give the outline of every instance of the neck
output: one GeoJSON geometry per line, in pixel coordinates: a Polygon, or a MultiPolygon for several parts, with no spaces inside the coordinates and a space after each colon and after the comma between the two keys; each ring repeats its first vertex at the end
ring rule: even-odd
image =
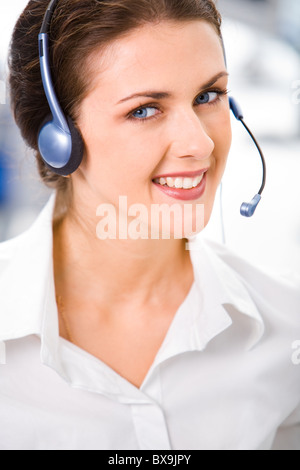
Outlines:
{"type": "Polygon", "coordinates": [[[193,280],[192,267],[189,252],[185,249],[186,239],[156,240],[149,239],[145,240],[115,239],[100,240],[96,237],[95,220],[91,217],[75,217],[70,212],[62,221],[54,226],[54,262],[56,287],[59,295],[81,299],[88,299],[95,305],[118,306],[122,305],[141,306],[157,303],[161,298],[168,299],[172,294],[173,286],[180,287],[187,294],[193,280]]]}

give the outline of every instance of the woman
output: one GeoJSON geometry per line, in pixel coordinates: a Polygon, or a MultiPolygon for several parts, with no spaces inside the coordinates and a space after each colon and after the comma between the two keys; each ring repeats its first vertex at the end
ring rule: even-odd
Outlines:
{"type": "Polygon", "coordinates": [[[70,175],[59,176],[49,169],[38,150],[38,132],[49,111],[41,80],[36,41],[47,6],[47,0],[30,1],[16,25],[11,45],[10,80],[13,112],[25,140],[35,151],[43,181],[56,190],[35,224],[23,235],[0,246],[0,266],[2,363],[0,381],[1,445],[5,449],[265,449],[299,446],[300,375],[292,359],[292,345],[299,337],[299,293],[289,284],[271,279],[222,247],[207,244],[192,237],[199,230],[199,215],[203,207],[202,229],[209,221],[217,188],[223,175],[231,142],[230,115],[227,93],[228,76],[222,46],[220,16],[211,0],[111,0],[103,2],[92,0],[58,0],[49,28],[52,73],[58,98],[65,114],[71,117],[84,141],[83,163],[70,175]],[[169,208],[175,204],[177,213],[167,221],[149,217],[154,207],[169,208]]]}

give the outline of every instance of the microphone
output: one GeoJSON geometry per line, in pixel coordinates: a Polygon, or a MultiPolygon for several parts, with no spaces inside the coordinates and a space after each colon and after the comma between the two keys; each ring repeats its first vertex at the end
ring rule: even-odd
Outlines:
{"type": "Polygon", "coordinates": [[[244,202],[241,206],[240,212],[242,216],[247,217],[249,218],[253,216],[259,203],[261,200],[261,196],[262,195],[258,194],[257,195],[256,194],[250,203],[248,203],[244,202]]]}
{"type": "Polygon", "coordinates": [[[266,164],[264,156],[262,151],[257,141],[252,133],[248,127],[245,123],[243,113],[241,108],[237,102],[232,96],[229,99],[230,108],[234,115],[236,119],[240,121],[243,125],[247,131],[254,143],[260,155],[262,163],[263,171],[262,183],[261,187],[259,191],[249,203],[244,202],[241,206],[240,211],[241,215],[245,217],[249,218],[253,216],[262,197],[262,194],[265,187],[266,181],[266,164]]]}

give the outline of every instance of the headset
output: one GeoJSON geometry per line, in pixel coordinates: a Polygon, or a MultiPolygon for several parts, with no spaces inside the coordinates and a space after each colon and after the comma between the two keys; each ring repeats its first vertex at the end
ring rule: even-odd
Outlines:
{"type": "MultiPolygon", "coordinates": [[[[51,67],[49,55],[49,34],[52,16],[59,0],[51,0],[46,11],[38,38],[40,66],[42,79],[44,90],[49,106],[51,113],[46,118],[41,125],[38,134],[38,146],[41,157],[48,168],[57,175],[67,176],[75,172],[81,164],[84,150],[84,144],[80,133],[70,117],[65,115],[61,107],[56,95],[51,74],[51,67]]],[[[244,202],[241,207],[240,212],[242,216],[249,218],[253,216],[260,201],[266,182],[266,162],[262,151],[254,136],[245,123],[242,110],[236,100],[230,96],[229,101],[230,108],[237,120],[241,122],[252,139],[260,155],[263,168],[263,175],[261,187],[259,191],[249,203],[244,202]]],[[[224,42],[222,38],[222,42],[226,66],[227,64],[224,42]]]]}
{"type": "Polygon", "coordinates": [[[56,95],[52,79],[49,52],[49,31],[52,17],[58,0],[52,0],[47,8],[39,35],[39,55],[42,80],[45,93],[51,112],[45,119],[40,127],[38,134],[38,146],[40,154],[47,167],[53,172],[58,175],[67,176],[75,172],[82,162],[84,147],[83,141],[79,132],[70,117],[65,116],[56,95]]]}

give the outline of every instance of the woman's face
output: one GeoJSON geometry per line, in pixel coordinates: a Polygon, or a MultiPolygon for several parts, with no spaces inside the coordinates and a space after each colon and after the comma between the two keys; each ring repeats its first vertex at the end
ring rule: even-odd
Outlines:
{"type": "MultiPolygon", "coordinates": [[[[226,91],[228,80],[220,39],[212,26],[203,21],[180,22],[162,22],[156,25],[146,25],[106,47],[105,54],[95,53],[93,57],[93,88],[80,105],[78,123],[86,145],[84,160],[80,168],[73,176],[74,195],[82,201],[90,201],[94,209],[101,204],[111,204],[119,211],[119,196],[126,196],[128,209],[132,204],[140,204],[147,209],[149,218],[141,214],[141,223],[151,225],[150,216],[153,205],[177,205],[183,210],[188,203],[192,209],[188,217],[195,219],[197,213],[195,205],[204,204],[205,225],[209,222],[217,189],[223,175],[231,143],[230,111],[226,91]]],[[[169,229],[174,233],[176,222],[169,229]]],[[[183,236],[192,235],[186,232],[183,236]]]]}

